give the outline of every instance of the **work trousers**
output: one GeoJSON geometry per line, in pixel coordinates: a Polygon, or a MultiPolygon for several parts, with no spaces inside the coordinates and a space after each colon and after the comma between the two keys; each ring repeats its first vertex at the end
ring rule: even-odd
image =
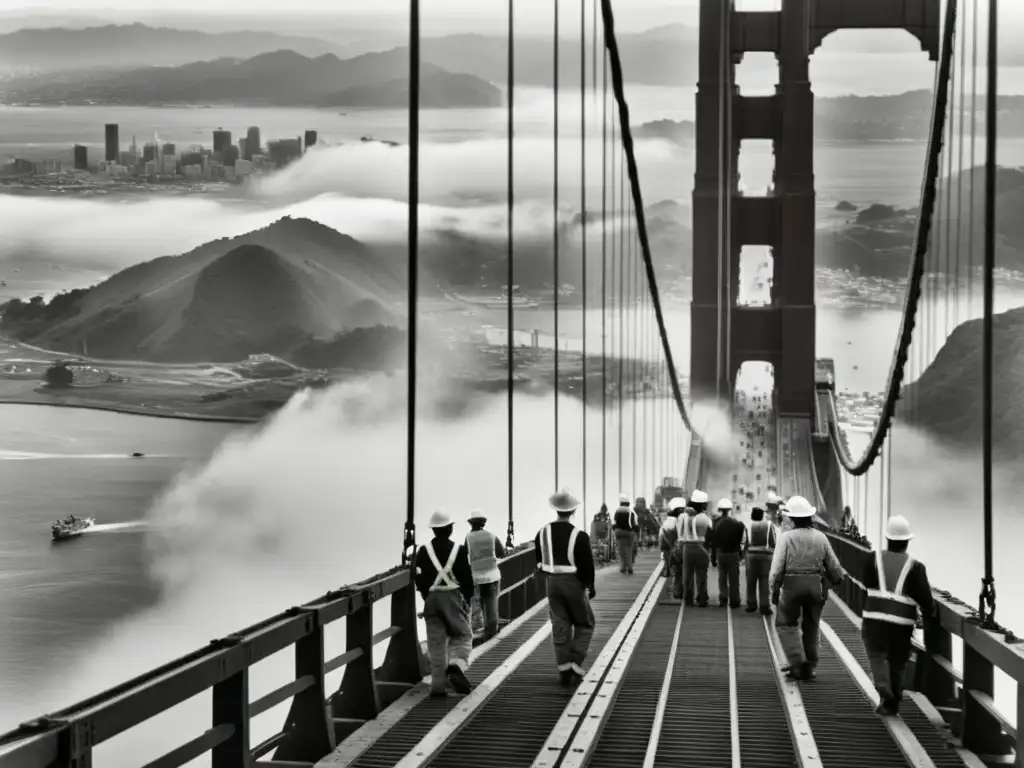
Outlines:
{"type": "Polygon", "coordinates": [[[776,619],[778,636],[791,669],[798,669],[806,662],[810,664],[812,670],[817,666],[819,658],[819,633],[820,619],[825,601],[825,592],[820,574],[785,574],[776,619]]]}
{"type": "Polygon", "coordinates": [[[447,691],[447,669],[451,664],[463,670],[468,668],[473,639],[469,607],[460,590],[429,591],[424,604],[423,616],[425,621],[431,677],[431,691],[440,693],[447,691]]]}
{"type": "Polygon", "coordinates": [[[903,678],[910,657],[914,627],[902,626],[867,618],[862,625],[862,635],[876,689],[879,694],[883,704],[899,704],[903,696],[903,678]]]}
{"type": "Polygon", "coordinates": [[[663,561],[663,569],[662,576],[668,578],[672,576],[673,560],[673,552],[674,548],[671,546],[662,545],[661,549],[663,561]]]}
{"type": "Polygon", "coordinates": [[[746,600],[747,608],[752,611],[759,608],[761,613],[767,615],[771,615],[771,610],[768,580],[773,554],[769,552],[749,552],[746,557],[746,600]]]}
{"type": "Polygon", "coordinates": [[[632,572],[636,548],[636,534],[632,531],[626,531],[616,530],[616,536],[620,560],[620,572],[624,573],[628,572],[632,572]]]}
{"type": "Polygon", "coordinates": [[[483,630],[486,640],[497,634],[499,621],[498,610],[498,598],[500,591],[500,581],[476,584],[472,604],[472,625],[475,634],[478,630],[483,630]]]}
{"type": "Polygon", "coordinates": [[[583,674],[582,665],[587,655],[595,627],[595,617],[585,588],[575,574],[548,574],[547,579],[547,591],[549,606],[549,615],[552,627],[552,640],[556,663],[560,672],[578,667],[577,672],[583,674]]]}
{"type": "Polygon", "coordinates": [[[694,600],[701,606],[705,606],[709,603],[708,586],[708,571],[710,564],[710,557],[704,545],[699,543],[689,543],[681,545],[681,569],[677,569],[673,593],[674,597],[683,599],[688,604],[693,604],[694,600]]]}
{"type": "Polygon", "coordinates": [[[728,603],[733,609],[741,605],[739,581],[740,569],[740,553],[719,553],[717,557],[718,567],[718,579],[719,605],[724,606],[728,603]]]}

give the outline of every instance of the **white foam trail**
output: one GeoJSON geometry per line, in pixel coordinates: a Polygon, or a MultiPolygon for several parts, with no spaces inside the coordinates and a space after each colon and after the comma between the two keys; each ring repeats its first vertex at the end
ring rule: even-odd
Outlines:
{"type": "Polygon", "coordinates": [[[118,532],[123,531],[138,530],[149,526],[146,521],[129,521],[131,522],[109,523],[92,525],[85,533],[90,534],[95,533],[118,532]]]}
{"type": "Polygon", "coordinates": [[[184,458],[169,454],[147,454],[143,457],[134,457],[129,454],[119,453],[78,454],[74,453],[50,453],[9,450],[0,450],[0,460],[12,461],[35,460],[136,460],[143,458],[184,458]]]}

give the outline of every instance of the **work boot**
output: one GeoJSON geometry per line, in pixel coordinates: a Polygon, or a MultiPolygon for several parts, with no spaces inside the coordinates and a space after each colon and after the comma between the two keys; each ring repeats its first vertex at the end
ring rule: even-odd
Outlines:
{"type": "Polygon", "coordinates": [[[581,684],[583,680],[583,676],[574,670],[570,670],[569,675],[569,687],[575,689],[581,684]]]}
{"type": "Polygon", "coordinates": [[[446,671],[449,685],[458,693],[467,694],[472,691],[472,685],[461,668],[453,664],[448,666],[446,671]]]}

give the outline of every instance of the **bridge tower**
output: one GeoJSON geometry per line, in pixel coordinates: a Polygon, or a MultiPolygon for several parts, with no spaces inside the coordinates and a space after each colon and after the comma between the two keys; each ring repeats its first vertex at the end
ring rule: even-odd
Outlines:
{"type": "Polygon", "coordinates": [[[696,165],[693,198],[693,297],[691,305],[691,391],[694,397],[729,398],[741,364],[758,359],[774,365],[777,410],[781,416],[813,417],[815,390],[815,219],[813,97],[809,76],[809,57],[828,33],[843,28],[904,29],[917,37],[933,61],[938,58],[940,0],[781,0],[781,11],[745,12],[735,10],[734,0],[701,0],[698,84],[696,99],[696,165]],[[771,247],[774,267],[771,303],[763,307],[737,306],[741,247],[750,245],[771,247]],[[766,196],[747,196],[739,193],[737,167],[741,141],[748,139],[772,140],[776,160],[773,186],[766,196]],[[779,81],[772,96],[742,96],[735,85],[735,68],[746,52],[772,52],[779,62],[779,81]],[[724,215],[718,209],[725,196],[724,215]]]}

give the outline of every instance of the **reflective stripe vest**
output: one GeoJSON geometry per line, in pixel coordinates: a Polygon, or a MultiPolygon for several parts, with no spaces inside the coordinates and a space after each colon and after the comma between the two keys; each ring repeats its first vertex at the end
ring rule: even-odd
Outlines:
{"type": "Polygon", "coordinates": [[[774,526],[770,521],[763,520],[750,523],[749,535],[748,539],[749,543],[748,552],[757,553],[770,553],[774,551],[775,537],[772,535],[774,526]]]}
{"type": "Polygon", "coordinates": [[[915,600],[903,594],[906,580],[914,563],[913,559],[903,553],[884,552],[876,551],[876,566],[878,573],[879,589],[868,589],[862,615],[862,619],[870,619],[898,625],[912,627],[916,625],[919,606],[915,600]],[[886,587],[892,580],[896,583],[891,591],[886,587]]]}
{"type": "Polygon", "coordinates": [[[466,546],[475,584],[488,584],[500,581],[501,576],[496,555],[495,536],[487,530],[470,531],[466,538],[466,546]]]}
{"type": "Polygon", "coordinates": [[[553,548],[551,527],[549,523],[543,528],[540,536],[541,552],[541,570],[547,573],[556,574],[575,574],[577,570],[575,560],[575,545],[580,531],[574,526],[569,536],[567,557],[568,565],[556,565],[553,548]]]}
{"type": "Polygon", "coordinates": [[[684,544],[689,543],[696,543],[703,544],[708,525],[709,520],[706,515],[702,521],[704,533],[698,533],[697,519],[704,513],[700,513],[692,516],[684,513],[679,519],[679,541],[684,544]]]}
{"type": "Polygon", "coordinates": [[[437,572],[435,579],[428,591],[457,591],[460,587],[452,572],[459,550],[459,546],[453,542],[452,550],[446,564],[442,566],[434,550],[432,542],[428,542],[424,548],[437,572]]]}

